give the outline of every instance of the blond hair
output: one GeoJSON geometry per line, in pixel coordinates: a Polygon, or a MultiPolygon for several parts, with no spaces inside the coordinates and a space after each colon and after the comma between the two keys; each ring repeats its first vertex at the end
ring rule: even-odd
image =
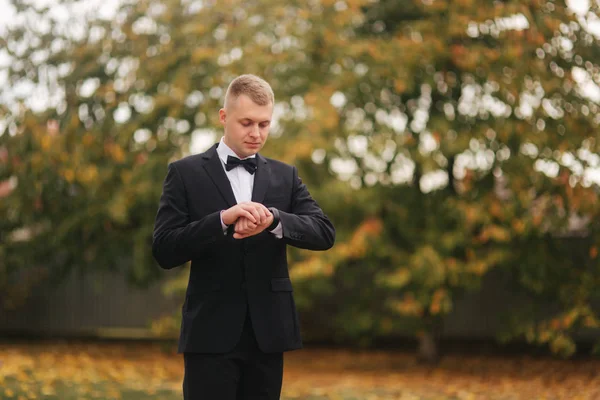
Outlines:
{"type": "Polygon", "coordinates": [[[243,94],[248,96],[252,101],[258,105],[263,106],[270,104],[274,104],[274,94],[272,89],[268,82],[258,76],[250,74],[245,74],[237,77],[230,83],[225,96],[225,105],[226,107],[228,102],[236,99],[243,94]]]}

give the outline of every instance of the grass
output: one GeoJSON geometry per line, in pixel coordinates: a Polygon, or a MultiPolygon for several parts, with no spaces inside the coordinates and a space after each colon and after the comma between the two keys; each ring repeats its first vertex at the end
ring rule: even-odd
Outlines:
{"type": "MultiPolygon", "coordinates": [[[[283,400],[514,400],[567,400],[600,399],[600,360],[589,359],[569,360],[524,356],[474,355],[448,355],[436,366],[419,365],[412,354],[388,351],[310,350],[306,349],[285,354],[283,400]]],[[[119,399],[123,400],[154,399],[169,400],[182,398],[181,387],[183,368],[181,356],[158,345],[145,343],[63,343],[40,343],[0,344],[0,399],[47,399],[52,400],[119,399]]]]}
{"type": "MultiPolygon", "coordinates": [[[[157,390],[147,391],[128,388],[126,384],[117,385],[113,383],[75,384],[64,381],[56,381],[51,385],[29,379],[25,381],[14,378],[8,378],[3,381],[3,387],[0,387],[0,399],[31,399],[64,400],[100,399],[105,400],[111,399],[130,400],[181,400],[182,396],[180,390],[157,390]]],[[[281,400],[329,400],[333,399],[342,400],[387,399],[423,400],[426,398],[413,394],[390,391],[385,389],[379,389],[357,392],[352,389],[326,391],[317,389],[311,394],[292,396],[284,396],[281,400]]],[[[455,397],[434,397],[438,400],[454,400],[455,397]]],[[[28,379],[32,376],[27,374],[28,379]]]]}
{"type": "Polygon", "coordinates": [[[36,399],[59,400],[102,399],[144,400],[148,399],[175,400],[181,400],[181,394],[171,390],[161,390],[149,392],[141,390],[135,390],[117,385],[105,383],[96,383],[87,385],[75,384],[65,381],[56,381],[51,385],[41,382],[31,380],[23,381],[13,378],[9,378],[4,381],[3,387],[0,390],[0,399],[36,399]]]}

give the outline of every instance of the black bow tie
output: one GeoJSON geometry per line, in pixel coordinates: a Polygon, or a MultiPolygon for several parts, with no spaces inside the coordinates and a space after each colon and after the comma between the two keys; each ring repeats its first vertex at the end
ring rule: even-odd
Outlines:
{"type": "Polygon", "coordinates": [[[256,157],[252,158],[249,158],[242,160],[236,157],[228,156],[226,166],[226,170],[229,171],[238,166],[243,166],[250,174],[254,174],[257,168],[257,161],[256,157]]]}

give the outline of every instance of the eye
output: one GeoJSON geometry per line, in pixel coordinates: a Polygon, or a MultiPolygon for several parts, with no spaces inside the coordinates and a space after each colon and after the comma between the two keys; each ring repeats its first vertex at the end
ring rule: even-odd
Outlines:
{"type": "Polygon", "coordinates": [[[251,125],[252,124],[248,121],[244,121],[243,123],[242,121],[242,125],[245,127],[247,127],[251,125]]]}
{"type": "Polygon", "coordinates": [[[263,123],[261,123],[260,126],[261,128],[265,128],[269,126],[269,123],[267,122],[263,123]]]}

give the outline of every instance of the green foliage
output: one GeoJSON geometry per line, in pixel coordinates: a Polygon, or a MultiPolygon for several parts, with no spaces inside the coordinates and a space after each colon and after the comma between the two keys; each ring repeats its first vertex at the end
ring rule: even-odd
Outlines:
{"type": "MultiPolygon", "coordinates": [[[[558,2],[392,1],[249,1],[192,2],[143,0],[124,4],[115,18],[85,20],[83,36],[63,30],[16,24],[2,40],[13,61],[5,68],[9,88],[26,80],[58,89],[58,100],[43,107],[17,96],[0,111],[7,131],[0,139],[0,236],[0,298],[5,306],[16,303],[38,279],[58,278],[71,270],[125,269],[133,283],[145,284],[159,275],[150,253],[151,231],[167,163],[216,141],[220,133],[217,115],[227,83],[239,73],[255,73],[267,79],[275,89],[277,122],[265,153],[297,165],[315,197],[335,222],[339,239],[333,251],[316,254],[290,250],[298,303],[310,317],[305,325],[314,336],[327,335],[368,343],[373,337],[439,329],[440,320],[451,311],[457,295],[480,288],[482,276],[498,267],[513,276],[513,285],[541,302],[556,301],[553,316],[529,315],[511,331],[567,355],[574,350],[571,334],[579,327],[596,329],[599,310],[594,308],[600,276],[597,245],[599,237],[598,184],[585,175],[585,167],[598,167],[598,100],[587,96],[581,81],[598,82],[600,50],[593,35],[585,29],[586,16],[576,16],[558,2]],[[572,258],[573,244],[561,245],[564,236],[584,236],[577,258],[572,258]],[[552,323],[570,314],[569,323],[552,323]],[[27,36],[25,47],[15,44],[27,36]]],[[[590,16],[599,12],[594,2],[590,16]]]]}

